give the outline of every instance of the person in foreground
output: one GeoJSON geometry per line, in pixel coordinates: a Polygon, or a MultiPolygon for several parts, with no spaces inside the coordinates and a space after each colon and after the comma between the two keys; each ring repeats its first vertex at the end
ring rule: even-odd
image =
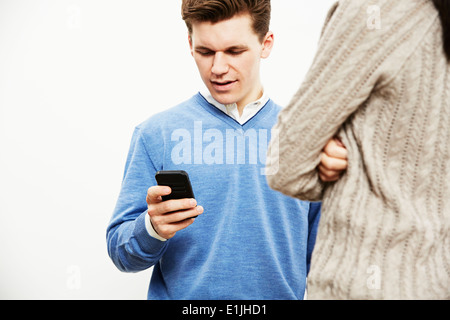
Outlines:
{"type": "MultiPolygon", "coordinates": [[[[132,139],[120,193],[114,212],[107,230],[107,246],[109,255],[119,270],[134,273],[154,266],[147,299],[244,299],[249,300],[272,299],[303,299],[310,256],[314,245],[316,228],[320,215],[320,203],[310,203],[291,198],[270,189],[266,181],[265,158],[272,128],[281,108],[266,96],[260,80],[260,60],[269,56],[274,40],[273,33],[269,31],[270,13],[270,0],[182,0],[182,14],[188,28],[188,38],[192,55],[207,88],[181,104],[150,118],[136,127],[132,139]],[[162,196],[170,194],[170,188],[156,185],[155,173],[161,170],[184,170],[189,174],[195,198],[163,201],[162,196]]],[[[326,179],[335,180],[346,167],[345,150],[332,139],[323,153],[328,155],[320,165],[326,179]]]]}
{"type": "Polygon", "coordinates": [[[304,82],[288,107],[281,111],[267,160],[268,171],[276,165],[278,173],[268,177],[270,187],[296,198],[312,201],[323,201],[322,214],[308,280],[308,299],[450,299],[450,2],[446,0],[431,0],[363,1],[341,0],[330,11],[313,65],[304,82]],[[333,135],[339,135],[348,152],[348,169],[337,182],[325,183],[320,180],[316,167],[321,158],[321,149],[333,135]],[[272,146],[277,148],[279,155],[271,155],[272,146]]]}

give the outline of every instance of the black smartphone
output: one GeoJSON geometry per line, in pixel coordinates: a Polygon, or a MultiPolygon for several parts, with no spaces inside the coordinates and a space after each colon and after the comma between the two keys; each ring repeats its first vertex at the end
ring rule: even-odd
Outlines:
{"type": "Polygon", "coordinates": [[[169,186],[172,190],[171,194],[162,197],[163,201],[174,199],[195,198],[190,181],[188,173],[184,171],[180,170],[175,171],[171,170],[159,171],[155,174],[155,178],[159,186],[169,186]]]}

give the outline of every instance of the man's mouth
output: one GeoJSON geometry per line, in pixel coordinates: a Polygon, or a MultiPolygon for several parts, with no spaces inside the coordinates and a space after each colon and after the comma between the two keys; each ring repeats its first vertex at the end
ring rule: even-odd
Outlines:
{"type": "Polygon", "coordinates": [[[237,81],[238,80],[225,80],[223,81],[211,81],[211,83],[215,90],[220,91],[226,91],[230,90],[237,81]]]}

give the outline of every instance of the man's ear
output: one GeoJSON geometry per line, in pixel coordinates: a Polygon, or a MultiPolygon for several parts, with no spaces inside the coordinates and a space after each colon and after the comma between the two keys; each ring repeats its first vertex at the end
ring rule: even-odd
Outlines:
{"type": "Polygon", "coordinates": [[[261,58],[263,58],[264,59],[269,57],[273,47],[274,43],[274,36],[273,32],[269,31],[265,37],[262,44],[263,46],[261,54],[261,58]]]}

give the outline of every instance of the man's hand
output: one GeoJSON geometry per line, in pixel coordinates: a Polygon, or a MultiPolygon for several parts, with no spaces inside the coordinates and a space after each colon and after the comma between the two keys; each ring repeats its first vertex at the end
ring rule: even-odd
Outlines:
{"type": "Polygon", "coordinates": [[[170,187],[164,186],[153,186],[148,189],[147,197],[148,211],[153,228],[162,238],[169,239],[171,238],[179,231],[186,228],[194,222],[195,217],[203,213],[203,207],[197,205],[196,199],[186,199],[162,201],[162,197],[171,193],[170,187]]]}
{"type": "Polygon", "coordinates": [[[347,150],[341,141],[337,138],[332,138],[325,147],[321,155],[321,162],[318,167],[320,179],[325,182],[333,182],[338,180],[343,172],[347,169],[348,163],[347,158],[348,154],[347,150]]]}

